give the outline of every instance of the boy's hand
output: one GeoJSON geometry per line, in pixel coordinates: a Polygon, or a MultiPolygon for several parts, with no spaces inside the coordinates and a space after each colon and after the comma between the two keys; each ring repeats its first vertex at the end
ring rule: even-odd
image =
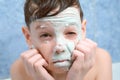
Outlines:
{"type": "Polygon", "coordinates": [[[98,45],[94,42],[88,39],[84,39],[86,40],[83,40],[79,42],[78,43],[76,46],[75,50],[73,52],[72,59],[74,59],[74,61],[69,71],[67,76],[67,80],[83,80],[84,77],[86,73],[90,70],[94,63],[96,50],[97,46],[98,45]]]}
{"type": "Polygon", "coordinates": [[[28,75],[33,76],[31,77],[35,80],[54,80],[52,76],[49,74],[45,68],[48,64],[47,63],[45,60],[45,59],[42,58],[42,57],[36,49],[33,49],[29,50],[21,54],[21,58],[22,60],[28,75]]]}

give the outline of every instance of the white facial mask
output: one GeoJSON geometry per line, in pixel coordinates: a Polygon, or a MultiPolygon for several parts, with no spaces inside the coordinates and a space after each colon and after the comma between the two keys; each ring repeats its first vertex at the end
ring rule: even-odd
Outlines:
{"type": "MultiPolygon", "coordinates": [[[[74,42],[69,40],[65,38],[64,39],[63,31],[62,33],[60,29],[62,28],[62,29],[64,28],[73,25],[71,26],[76,26],[78,35],[77,39],[78,41],[81,40],[81,25],[80,14],[77,8],[71,7],[68,8],[57,15],[56,16],[48,17],[40,19],[35,20],[38,21],[47,21],[51,23],[53,28],[54,28],[55,32],[57,45],[55,47],[53,51],[53,55],[52,59],[54,63],[55,62],[57,63],[54,64],[55,66],[64,68],[68,70],[72,63],[71,57],[72,55],[72,51],[73,51],[75,47],[75,43],[74,42]],[[69,61],[60,62],[56,62],[57,61],[61,61],[62,60],[67,60],[69,61]],[[57,53],[57,50],[61,50],[61,52],[59,53],[57,53]]],[[[49,25],[43,24],[41,28],[43,28],[47,26],[47,27],[51,25],[49,25]]],[[[45,42],[49,44],[49,41],[45,42]]]]}

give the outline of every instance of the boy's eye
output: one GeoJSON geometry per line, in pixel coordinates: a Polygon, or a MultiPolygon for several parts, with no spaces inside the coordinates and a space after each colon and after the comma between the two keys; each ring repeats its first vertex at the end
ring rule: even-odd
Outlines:
{"type": "Polygon", "coordinates": [[[74,32],[70,32],[66,33],[68,35],[72,35],[77,33],[74,32]]]}
{"type": "Polygon", "coordinates": [[[40,35],[40,38],[43,39],[51,39],[52,35],[48,33],[44,33],[40,35]]]}
{"type": "Polygon", "coordinates": [[[65,34],[66,38],[71,39],[75,39],[77,35],[77,33],[75,32],[68,32],[65,34]]]}
{"type": "Polygon", "coordinates": [[[43,34],[39,37],[49,37],[50,35],[46,33],[47,34],[43,34]]]}

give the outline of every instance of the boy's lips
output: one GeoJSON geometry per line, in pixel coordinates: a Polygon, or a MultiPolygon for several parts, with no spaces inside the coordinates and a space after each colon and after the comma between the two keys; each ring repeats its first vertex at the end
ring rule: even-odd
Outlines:
{"type": "Polygon", "coordinates": [[[70,62],[70,60],[69,59],[65,59],[63,60],[56,60],[52,62],[54,63],[65,62],[66,61],[70,62]]]}

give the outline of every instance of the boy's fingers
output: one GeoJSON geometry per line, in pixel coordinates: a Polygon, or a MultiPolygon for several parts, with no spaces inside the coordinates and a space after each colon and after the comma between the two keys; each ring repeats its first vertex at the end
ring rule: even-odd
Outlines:
{"type": "Polygon", "coordinates": [[[48,72],[47,71],[44,67],[48,66],[47,62],[43,59],[39,59],[34,65],[35,73],[36,71],[38,75],[42,77],[40,78],[44,78],[46,80],[45,78],[49,77],[50,78],[51,78],[50,80],[52,80],[52,78],[48,72]],[[45,77],[43,77],[44,75],[45,77]],[[47,76],[47,77],[46,77],[46,76],[47,76]]]}
{"type": "Polygon", "coordinates": [[[41,58],[43,59],[39,59],[34,65],[34,66],[37,71],[38,67],[42,66],[43,67],[47,67],[48,65],[48,63],[44,60],[46,59],[41,58]]]}
{"type": "Polygon", "coordinates": [[[42,56],[39,54],[37,54],[35,55],[28,60],[28,65],[29,63],[30,67],[34,69],[35,66],[34,65],[38,60],[42,59],[42,56]]]}
{"type": "Polygon", "coordinates": [[[85,61],[87,61],[91,59],[92,57],[93,59],[93,55],[94,56],[97,45],[96,43],[88,39],[87,39],[80,41],[76,47],[76,49],[80,51],[85,54],[85,61]]]}
{"type": "Polygon", "coordinates": [[[48,73],[46,69],[41,66],[39,67],[38,68],[38,74],[41,75],[43,80],[54,80],[52,76],[48,73]],[[44,77],[43,78],[43,76],[44,76],[44,77]]]}
{"type": "Polygon", "coordinates": [[[73,66],[71,67],[77,67],[82,66],[83,63],[84,65],[84,54],[81,52],[77,50],[74,50],[73,53],[72,59],[74,59],[73,66]]]}
{"type": "Polygon", "coordinates": [[[25,52],[21,54],[22,59],[27,59],[31,57],[37,53],[39,52],[35,49],[31,49],[27,51],[25,51],[25,52]]]}
{"type": "Polygon", "coordinates": [[[34,64],[37,60],[37,59],[41,58],[41,55],[37,53],[39,52],[35,49],[31,49],[27,51],[25,51],[25,52],[21,54],[21,60],[23,61],[25,69],[26,69],[27,74],[33,73],[34,70],[32,69],[34,64]]]}
{"type": "Polygon", "coordinates": [[[83,53],[84,55],[85,61],[90,59],[91,53],[91,49],[82,43],[80,45],[79,43],[76,47],[76,51],[77,50],[83,53]]]}

